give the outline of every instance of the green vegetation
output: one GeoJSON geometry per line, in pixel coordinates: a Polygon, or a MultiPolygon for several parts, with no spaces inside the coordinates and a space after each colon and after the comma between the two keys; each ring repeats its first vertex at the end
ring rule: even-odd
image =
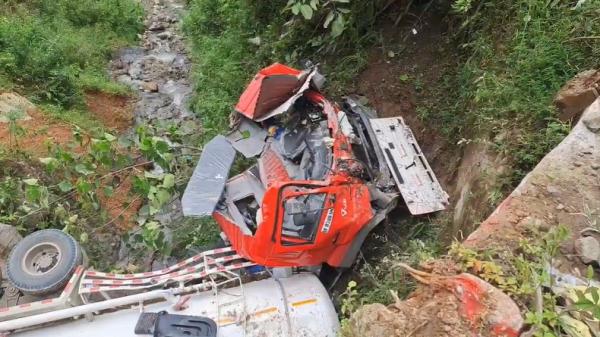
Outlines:
{"type": "MultiPolygon", "coordinates": [[[[514,172],[511,178],[513,185],[563,138],[569,129],[568,123],[561,122],[552,103],[553,96],[563,83],[579,71],[598,65],[600,20],[598,16],[600,5],[594,1],[581,1],[576,4],[560,1],[525,0],[492,2],[474,1],[454,1],[445,19],[451,23],[449,44],[458,45],[457,69],[445,69],[444,81],[427,89],[444,93],[441,97],[418,108],[420,115],[446,135],[450,142],[477,137],[494,139],[498,150],[512,160],[514,172]]],[[[190,16],[186,20],[185,29],[193,42],[197,93],[193,108],[203,120],[207,139],[226,128],[229,113],[248,80],[261,67],[276,61],[298,66],[300,60],[309,59],[320,62],[330,81],[329,94],[344,94],[341,88],[346,87],[366,64],[366,49],[376,43],[386,44],[377,34],[387,19],[383,14],[387,1],[349,1],[291,0],[286,3],[276,1],[254,2],[231,0],[190,0],[190,16]]],[[[436,1],[434,8],[447,8],[444,1],[436,1]]]]}
{"type": "MultiPolygon", "coordinates": [[[[464,272],[468,272],[478,276],[507,293],[524,311],[525,322],[531,326],[532,335],[538,337],[545,337],[564,336],[563,330],[570,336],[580,335],[571,329],[584,327],[582,331],[590,331],[580,320],[584,317],[600,319],[600,302],[599,289],[591,285],[576,287],[553,283],[548,268],[558,253],[560,245],[569,237],[568,230],[563,226],[558,226],[543,232],[535,230],[530,234],[528,239],[522,240],[509,249],[491,249],[483,251],[475,251],[455,242],[450,251],[450,256],[457,262],[464,272]]],[[[587,272],[587,279],[591,280],[594,276],[594,269],[590,265],[587,272]]]]}
{"type": "Polygon", "coordinates": [[[202,118],[205,141],[226,129],[229,114],[248,81],[259,69],[273,62],[280,62],[300,67],[299,60],[312,59],[322,63],[333,91],[349,81],[366,65],[365,50],[373,36],[371,28],[378,10],[388,1],[350,1],[346,0],[324,1],[290,1],[287,5],[283,2],[274,0],[257,2],[234,0],[190,0],[189,14],[184,25],[185,31],[192,41],[195,66],[196,94],[192,105],[195,112],[202,118]]]}
{"type": "MultiPolygon", "coordinates": [[[[142,28],[142,8],[137,2],[130,0],[84,0],[75,2],[64,0],[10,0],[0,3],[0,91],[9,90],[25,95],[39,105],[48,116],[62,120],[74,127],[74,142],[60,146],[49,140],[45,145],[48,149],[48,157],[34,158],[20,149],[19,145],[26,133],[39,130],[26,130],[19,121],[17,111],[8,115],[9,140],[6,149],[0,149],[0,222],[16,226],[23,234],[42,228],[60,228],[72,234],[86,246],[94,264],[102,264],[105,260],[108,242],[99,241],[97,235],[121,220],[119,216],[112,216],[100,200],[109,198],[113,190],[120,185],[123,172],[134,176],[135,158],[126,151],[140,151],[140,149],[119,145],[116,137],[102,130],[102,125],[90,116],[84,104],[84,92],[97,90],[112,93],[125,94],[129,89],[110,81],[107,71],[107,63],[117,48],[135,43],[142,28]]],[[[155,195],[141,188],[124,197],[120,206],[127,208],[136,198],[147,203],[155,195]]],[[[161,186],[159,182],[153,181],[153,185],[161,186]]]]}
{"type": "Polygon", "coordinates": [[[401,297],[405,297],[414,289],[415,283],[404,270],[398,267],[398,263],[402,262],[411,265],[418,265],[439,256],[445,250],[438,238],[440,230],[444,227],[441,217],[436,219],[404,219],[377,229],[370,236],[363,249],[364,255],[371,255],[369,259],[359,259],[358,282],[354,305],[377,302],[382,303],[389,303],[393,301],[392,292],[401,297]]]}
{"type": "Polygon", "coordinates": [[[227,126],[229,113],[250,76],[265,63],[247,40],[257,24],[251,21],[250,8],[244,1],[228,1],[201,0],[190,2],[190,13],[185,22],[184,27],[193,42],[193,58],[195,63],[196,95],[192,105],[195,112],[202,118],[204,135],[206,140],[223,131],[227,126]]]}
{"type": "Polygon", "coordinates": [[[131,0],[85,0],[79,1],[57,0],[33,0],[23,1],[9,0],[0,4],[0,71],[0,89],[12,89],[26,93],[37,102],[49,103],[64,108],[70,108],[81,103],[83,90],[101,90],[111,92],[122,92],[126,89],[109,81],[106,71],[107,62],[112,52],[118,47],[134,43],[142,27],[142,11],[140,6],[131,0]]]}
{"type": "MultiPolygon", "coordinates": [[[[125,235],[125,241],[130,247],[133,260],[152,254],[170,256],[173,249],[183,250],[192,245],[206,244],[207,239],[214,239],[214,230],[207,230],[207,224],[191,220],[182,225],[175,241],[167,245],[165,229],[156,218],[161,208],[172,200],[182,188],[197,158],[198,152],[190,149],[177,146],[178,142],[189,135],[182,131],[172,129],[160,130],[150,127],[139,127],[132,137],[117,137],[109,133],[74,129],[74,142],[62,145],[48,143],[48,157],[32,159],[28,154],[20,152],[16,146],[20,136],[15,132],[15,145],[0,157],[0,222],[15,226],[24,234],[43,228],[59,228],[72,235],[87,248],[92,264],[108,269],[106,250],[115,249],[107,246],[115,241],[97,239],[103,235],[116,235],[117,239],[135,224],[139,225],[139,230],[125,235]],[[156,172],[147,169],[154,162],[161,166],[161,171],[156,172]]],[[[16,131],[19,127],[18,122],[14,122],[16,131]]]]}
{"type": "Polygon", "coordinates": [[[513,184],[517,183],[543,156],[561,140],[568,131],[569,125],[558,120],[558,113],[551,101],[559,88],[576,73],[599,65],[600,44],[596,38],[600,32],[600,4],[596,1],[580,1],[576,4],[564,1],[523,0],[515,1],[460,1],[454,2],[457,25],[456,30],[449,32],[454,35],[454,42],[461,45],[464,56],[458,69],[449,71],[446,87],[450,95],[443,99],[426,114],[432,122],[438,120],[442,130],[456,141],[462,137],[489,137],[497,143],[497,150],[513,160],[513,184]]]}

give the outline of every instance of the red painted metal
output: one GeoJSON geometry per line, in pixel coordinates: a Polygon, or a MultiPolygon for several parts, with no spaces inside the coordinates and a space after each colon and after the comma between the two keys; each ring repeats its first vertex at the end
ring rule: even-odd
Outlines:
{"type": "Polygon", "coordinates": [[[282,98],[286,98],[283,92],[291,93],[298,87],[300,71],[278,63],[276,63],[259,71],[255,76],[241,96],[235,108],[240,113],[251,119],[257,119],[283,102],[282,98]],[[269,95],[273,92],[279,95],[269,95]]]}
{"type": "MultiPolygon", "coordinates": [[[[212,214],[226,235],[235,251],[240,255],[258,264],[268,266],[308,266],[326,263],[332,266],[340,266],[355,237],[374,215],[369,192],[362,180],[352,176],[340,165],[345,161],[356,161],[349,140],[341,131],[338,121],[339,108],[330,102],[319,92],[308,90],[304,96],[321,107],[327,121],[333,143],[333,164],[324,180],[320,181],[304,181],[292,180],[287,173],[278,155],[271,150],[264,151],[259,160],[266,169],[266,190],[261,204],[262,220],[253,235],[246,235],[224,212],[216,211],[212,214]],[[296,194],[327,193],[326,199],[314,240],[310,241],[282,236],[283,204],[286,199],[296,194]],[[333,216],[326,225],[329,209],[333,209],[333,216]]],[[[260,73],[251,83],[240,99],[237,110],[249,117],[253,115],[251,109],[240,109],[241,106],[251,106],[251,102],[256,96],[265,75],[260,73]]],[[[300,72],[290,68],[289,74],[295,76],[300,72]]],[[[277,65],[278,71],[285,70],[277,65]]]]}

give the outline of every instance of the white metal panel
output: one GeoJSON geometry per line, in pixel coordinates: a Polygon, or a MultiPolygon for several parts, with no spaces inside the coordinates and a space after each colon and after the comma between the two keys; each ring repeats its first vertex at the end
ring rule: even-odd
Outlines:
{"type": "MultiPolygon", "coordinates": [[[[322,337],[335,337],[339,328],[337,316],[333,305],[320,281],[312,274],[301,274],[277,280],[271,278],[245,284],[242,288],[238,287],[219,290],[218,296],[209,291],[194,295],[187,303],[189,307],[181,311],[173,311],[170,304],[165,302],[147,305],[144,312],[157,312],[165,310],[173,314],[205,316],[214,320],[219,327],[218,337],[303,337],[307,336],[322,337]]],[[[120,337],[136,337],[134,331],[140,312],[137,307],[97,316],[90,322],[84,319],[66,322],[25,332],[14,333],[10,336],[27,337],[44,337],[49,336],[72,337],[105,337],[109,336],[120,337]]]]}
{"type": "Polygon", "coordinates": [[[448,195],[442,188],[422,152],[412,132],[401,117],[385,118],[371,119],[370,122],[393,176],[410,212],[416,215],[429,213],[445,209],[448,204],[448,195]]]}
{"type": "Polygon", "coordinates": [[[220,199],[229,175],[230,168],[233,164],[236,155],[236,151],[232,146],[228,139],[221,135],[218,135],[205,145],[200,158],[187,185],[182,198],[182,211],[185,216],[198,217],[210,216],[213,212],[220,199]]]}

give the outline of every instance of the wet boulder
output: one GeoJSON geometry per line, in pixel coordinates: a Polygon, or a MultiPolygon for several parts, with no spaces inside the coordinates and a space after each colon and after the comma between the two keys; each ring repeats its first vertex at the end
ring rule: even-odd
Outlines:
{"type": "Polygon", "coordinates": [[[15,117],[19,120],[28,120],[32,118],[28,115],[36,109],[35,105],[28,100],[24,97],[16,93],[7,92],[5,93],[0,93],[0,123],[8,122],[9,119],[15,117]],[[17,115],[14,116],[9,115],[13,113],[17,115]]]}

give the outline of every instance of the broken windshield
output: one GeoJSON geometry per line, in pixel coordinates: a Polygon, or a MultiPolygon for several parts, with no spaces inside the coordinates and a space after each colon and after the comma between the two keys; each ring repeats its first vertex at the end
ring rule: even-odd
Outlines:
{"type": "MultiPolygon", "coordinates": [[[[310,242],[314,241],[315,234],[318,227],[323,210],[327,193],[316,193],[297,196],[286,199],[284,203],[284,214],[283,223],[281,231],[282,237],[286,237],[300,239],[310,242]]],[[[296,242],[282,241],[283,244],[293,244],[296,242]]]]}

